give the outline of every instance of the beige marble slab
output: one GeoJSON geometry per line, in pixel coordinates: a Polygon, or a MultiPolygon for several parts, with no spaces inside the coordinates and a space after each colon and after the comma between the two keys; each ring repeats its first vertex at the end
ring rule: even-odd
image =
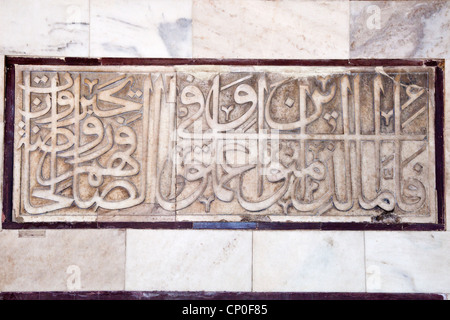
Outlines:
{"type": "Polygon", "coordinates": [[[253,255],[253,291],[271,292],[365,292],[364,255],[364,239],[363,232],[306,231],[299,232],[291,231],[261,231],[254,232],[253,255]]]}
{"type": "Polygon", "coordinates": [[[349,40],[348,24],[349,10],[348,1],[269,1],[251,0],[247,1],[231,0],[224,1],[194,0],[193,5],[193,58],[247,58],[296,59],[346,59],[350,56],[348,46],[349,40]],[[330,24],[330,16],[334,18],[330,24]]]}
{"type": "Polygon", "coordinates": [[[43,2],[39,2],[31,0],[18,0],[16,1],[0,0],[0,54],[14,55],[70,56],[85,57],[89,55],[89,0],[48,0],[43,2]]]}
{"type": "Polygon", "coordinates": [[[204,230],[127,230],[126,286],[126,290],[166,291],[251,291],[252,239],[251,232],[246,231],[204,230]]]}
{"type": "Polygon", "coordinates": [[[41,230],[3,230],[0,234],[0,260],[2,264],[0,271],[0,291],[119,291],[124,290],[125,262],[125,230],[41,230]]]}
{"type": "Polygon", "coordinates": [[[225,221],[344,222],[375,222],[388,218],[397,222],[437,222],[434,162],[434,108],[434,69],[430,67],[277,67],[225,66],[99,66],[95,67],[65,66],[16,66],[15,162],[14,173],[14,220],[18,222],[59,221],[225,221]]]}
{"type": "Polygon", "coordinates": [[[350,1],[350,58],[450,58],[450,34],[446,31],[450,29],[450,21],[448,17],[450,13],[450,1],[350,1]]]}
{"type": "Polygon", "coordinates": [[[450,263],[448,253],[450,249],[450,233],[446,232],[365,232],[367,292],[448,292],[450,287],[450,279],[448,275],[448,267],[450,263]]]}
{"type": "Polygon", "coordinates": [[[192,58],[192,39],[191,22],[192,0],[159,0],[155,1],[125,0],[116,1],[112,4],[107,0],[90,0],[90,57],[165,57],[192,58]]]}

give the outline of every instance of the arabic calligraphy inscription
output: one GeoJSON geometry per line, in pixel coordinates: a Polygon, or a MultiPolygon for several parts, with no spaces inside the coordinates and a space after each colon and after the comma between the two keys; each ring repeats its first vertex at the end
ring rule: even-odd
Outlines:
{"type": "Polygon", "coordinates": [[[191,220],[200,221],[237,221],[246,220],[281,221],[369,221],[380,214],[389,213],[404,221],[433,222],[436,218],[434,158],[434,133],[433,68],[349,68],[344,70],[295,68],[287,70],[268,67],[264,70],[232,69],[228,70],[197,67],[187,68],[168,67],[136,68],[17,66],[16,73],[14,217],[18,221],[163,221],[191,220]]]}

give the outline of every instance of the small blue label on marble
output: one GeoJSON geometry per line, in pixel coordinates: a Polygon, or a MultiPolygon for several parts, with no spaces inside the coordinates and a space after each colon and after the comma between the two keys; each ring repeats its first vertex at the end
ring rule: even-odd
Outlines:
{"type": "Polygon", "coordinates": [[[193,227],[195,229],[256,229],[257,223],[255,222],[194,222],[193,227]]]}

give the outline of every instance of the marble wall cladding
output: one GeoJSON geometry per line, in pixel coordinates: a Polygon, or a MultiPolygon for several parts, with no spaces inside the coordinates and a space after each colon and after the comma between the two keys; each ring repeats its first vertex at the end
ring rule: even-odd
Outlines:
{"type": "Polygon", "coordinates": [[[269,1],[251,0],[247,1],[231,0],[227,1],[193,0],[193,56],[197,58],[270,58],[280,59],[284,58],[311,59],[320,59],[324,58],[345,59],[349,57],[348,46],[348,20],[349,10],[348,1],[269,1]],[[330,28],[330,16],[333,16],[333,27],[330,28]]]}
{"type": "MultiPolygon", "coordinates": [[[[450,232],[306,231],[144,230],[4,230],[0,231],[0,291],[73,291],[114,290],[236,291],[409,292],[450,292],[449,264],[450,232]]],[[[23,55],[97,57],[139,57],[313,59],[383,58],[450,58],[450,1],[372,1],[220,0],[153,1],[123,0],[116,1],[98,0],[0,0],[0,68],[3,68],[3,55],[23,55]]],[[[450,182],[450,123],[448,118],[445,125],[445,144],[446,180],[450,182]]],[[[445,115],[450,113],[450,81],[446,80],[445,115]]],[[[448,60],[444,78],[450,79],[448,60]]],[[[450,206],[447,206],[447,221],[450,221],[450,206]]],[[[0,97],[3,80],[0,72],[0,97]]],[[[446,199],[450,202],[450,192],[446,191],[446,199]]],[[[105,221],[117,219],[114,214],[105,221]]],[[[0,145],[3,140],[0,127],[0,145]]],[[[166,214],[161,208],[161,217],[166,214]]],[[[170,213],[165,219],[170,222],[170,213]]]]}
{"type": "Polygon", "coordinates": [[[306,231],[301,232],[289,231],[265,231],[261,232],[254,232],[253,255],[253,291],[332,292],[365,292],[364,260],[364,237],[363,232],[306,231]]]}
{"type": "Polygon", "coordinates": [[[0,255],[1,266],[0,271],[0,291],[94,291],[98,290],[113,291],[124,290],[125,262],[125,230],[3,230],[0,234],[0,242],[1,246],[0,255]]]}
{"type": "Polygon", "coordinates": [[[191,16],[192,8],[191,0],[149,1],[131,0],[91,0],[90,17],[91,17],[90,38],[91,48],[90,55],[94,57],[110,56],[121,57],[164,57],[190,58],[192,54],[192,33],[191,28],[192,20],[191,16]]]}
{"type": "Polygon", "coordinates": [[[13,1],[5,0],[0,0],[0,53],[11,55],[32,55],[55,56],[88,56],[89,52],[89,0],[50,0],[44,1],[22,0],[13,1]]]}
{"type": "Polygon", "coordinates": [[[426,57],[437,58],[450,58],[450,17],[450,1],[350,1],[350,58],[422,58],[426,57]]]}
{"type": "Polygon", "coordinates": [[[450,287],[450,277],[447,272],[450,261],[448,253],[450,249],[450,232],[428,232],[424,233],[404,232],[365,232],[367,292],[447,292],[450,287]]]}
{"type": "Polygon", "coordinates": [[[187,230],[127,230],[126,272],[126,290],[173,291],[251,291],[252,243],[252,232],[239,231],[187,230]]]}

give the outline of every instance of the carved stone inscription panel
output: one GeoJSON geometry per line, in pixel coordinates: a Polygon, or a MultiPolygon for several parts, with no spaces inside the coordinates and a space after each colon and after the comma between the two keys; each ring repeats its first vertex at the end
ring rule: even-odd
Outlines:
{"type": "Polygon", "coordinates": [[[303,67],[243,67],[221,66],[123,67],[16,66],[15,85],[14,198],[13,219],[19,222],[42,221],[202,221],[369,222],[387,214],[398,222],[436,222],[437,208],[435,188],[434,115],[434,69],[430,67],[381,68],[303,67]]]}

